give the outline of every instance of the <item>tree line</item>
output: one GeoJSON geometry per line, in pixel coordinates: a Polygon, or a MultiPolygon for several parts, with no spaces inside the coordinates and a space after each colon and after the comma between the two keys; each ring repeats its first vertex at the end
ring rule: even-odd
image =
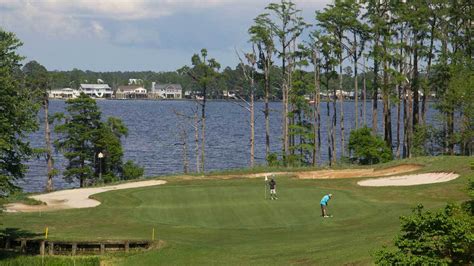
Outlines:
{"type": "Polygon", "coordinates": [[[53,177],[60,173],[54,165],[53,149],[63,153],[68,161],[63,177],[68,181],[78,180],[80,187],[100,182],[109,182],[120,179],[130,179],[137,178],[143,175],[143,168],[130,161],[122,163],[123,152],[121,139],[127,135],[128,129],[119,118],[111,117],[104,121],[95,100],[82,93],[78,98],[66,101],[66,113],[49,114],[49,105],[48,92],[51,88],[51,76],[44,66],[35,61],[31,61],[22,66],[21,62],[24,58],[18,54],[17,50],[22,44],[15,35],[0,28],[0,170],[0,197],[7,196],[19,189],[15,184],[16,180],[24,177],[27,167],[25,162],[34,156],[45,159],[47,170],[45,186],[46,191],[53,191],[53,177]],[[40,129],[40,122],[44,130],[44,146],[40,148],[32,148],[27,138],[29,134],[40,129]],[[56,134],[56,138],[52,138],[52,129],[56,134]],[[40,110],[43,114],[39,115],[40,110]]]}
{"type": "MultiPolygon", "coordinates": [[[[264,100],[266,158],[269,163],[290,166],[308,165],[317,166],[322,157],[321,150],[327,148],[330,166],[336,164],[338,160],[354,160],[358,162],[371,162],[373,158],[358,157],[354,148],[359,145],[348,145],[347,132],[360,129],[353,138],[366,138],[366,133],[370,131],[375,139],[380,131],[385,145],[375,140],[368,141],[376,144],[376,150],[386,158],[400,158],[431,154],[456,154],[471,155],[473,151],[473,114],[474,94],[471,27],[472,23],[472,6],[469,1],[450,1],[446,0],[428,1],[421,0],[415,1],[337,1],[314,13],[313,21],[305,21],[295,3],[285,0],[268,5],[263,12],[255,18],[252,26],[248,29],[250,48],[247,52],[237,52],[240,62],[234,73],[227,69],[221,72],[217,69],[212,70],[213,75],[203,77],[194,83],[199,94],[203,95],[201,123],[205,123],[205,104],[210,88],[219,88],[222,77],[232,76],[233,86],[243,87],[242,100],[247,103],[250,116],[250,165],[254,165],[254,98],[264,100]],[[282,100],[282,118],[281,153],[270,153],[269,101],[275,99],[282,100]],[[344,104],[346,92],[353,92],[355,121],[345,121],[344,104]],[[433,107],[438,113],[436,125],[427,122],[428,101],[431,94],[435,95],[433,107]],[[327,143],[321,143],[321,128],[326,126],[327,143]],[[371,121],[368,121],[367,104],[371,105],[371,121]],[[321,125],[322,115],[326,115],[326,125],[321,125]],[[379,115],[379,103],[383,111],[379,115]],[[380,119],[383,127],[378,128],[380,119]],[[325,100],[320,95],[328,95],[325,100]]],[[[196,54],[193,58],[193,66],[181,68],[184,74],[199,71],[203,66],[195,63],[196,54]]],[[[203,133],[201,142],[205,142],[203,133]]]]}

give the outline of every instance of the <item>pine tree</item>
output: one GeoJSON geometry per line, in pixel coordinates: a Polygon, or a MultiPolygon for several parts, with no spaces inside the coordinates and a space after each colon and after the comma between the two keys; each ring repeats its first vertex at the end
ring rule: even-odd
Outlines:
{"type": "Polygon", "coordinates": [[[23,161],[30,157],[33,152],[26,139],[28,134],[38,129],[36,118],[39,107],[30,91],[25,89],[20,82],[21,78],[20,63],[23,58],[16,51],[22,44],[13,33],[7,32],[0,28],[0,111],[0,152],[0,196],[5,196],[19,189],[14,183],[14,181],[24,177],[27,166],[23,164],[23,161]]]}

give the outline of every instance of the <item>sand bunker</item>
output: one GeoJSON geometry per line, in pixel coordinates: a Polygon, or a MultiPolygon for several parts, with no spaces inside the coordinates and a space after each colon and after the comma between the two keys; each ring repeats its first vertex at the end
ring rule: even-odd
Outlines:
{"type": "Polygon", "coordinates": [[[141,181],[109,186],[88,188],[63,190],[49,193],[31,196],[30,198],[46,203],[46,205],[28,205],[20,203],[14,203],[5,205],[5,212],[33,212],[57,210],[76,208],[88,208],[97,206],[101,204],[98,200],[88,198],[92,195],[108,191],[133,188],[161,185],[167,182],[163,180],[149,180],[145,181],[141,181]]]}
{"type": "Polygon", "coordinates": [[[298,178],[303,179],[335,179],[346,178],[369,177],[373,177],[386,176],[404,173],[419,170],[424,166],[413,164],[405,164],[392,167],[381,169],[356,169],[334,170],[326,170],[310,171],[294,173],[298,178]]]}
{"type": "MultiPolygon", "coordinates": [[[[253,174],[228,175],[220,176],[210,176],[207,178],[214,179],[218,178],[220,179],[243,178],[262,178],[266,176],[271,177],[272,175],[277,176],[286,175],[290,176],[294,176],[300,179],[332,179],[349,178],[372,177],[388,176],[393,175],[405,173],[415,171],[420,169],[424,166],[416,164],[404,164],[400,165],[387,168],[379,169],[368,168],[364,169],[354,169],[332,170],[318,170],[312,171],[290,172],[269,172],[253,174]]],[[[197,179],[195,177],[191,179],[197,179]]]]}
{"type": "Polygon", "coordinates": [[[409,186],[427,184],[446,182],[456,179],[460,175],[453,173],[425,173],[421,174],[409,175],[400,176],[396,176],[384,178],[371,179],[367,180],[359,181],[357,185],[364,186],[376,187],[389,186],[409,186]]]}

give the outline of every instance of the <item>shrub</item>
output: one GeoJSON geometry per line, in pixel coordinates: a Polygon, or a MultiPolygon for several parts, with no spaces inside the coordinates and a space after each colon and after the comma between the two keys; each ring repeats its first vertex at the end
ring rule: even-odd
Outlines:
{"type": "Polygon", "coordinates": [[[279,162],[277,153],[271,153],[267,156],[267,160],[268,166],[273,167],[275,167],[280,165],[280,160],[279,162]]]}
{"type": "Polygon", "coordinates": [[[350,135],[349,144],[349,150],[351,154],[356,158],[353,158],[361,164],[373,164],[386,162],[392,160],[392,154],[391,149],[387,146],[386,142],[379,137],[371,134],[371,129],[364,127],[359,129],[351,131],[350,135]]]}
{"type": "Polygon", "coordinates": [[[392,251],[385,248],[379,251],[375,255],[376,263],[383,265],[471,265],[474,259],[473,250],[474,236],[472,229],[474,224],[472,217],[465,213],[457,205],[447,205],[445,209],[437,212],[423,211],[423,206],[421,205],[414,209],[412,215],[401,217],[401,233],[395,240],[395,245],[397,249],[392,251]]]}
{"type": "Polygon", "coordinates": [[[122,175],[122,179],[126,180],[137,179],[143,176],[144,174],[144,168],[134,163],[133,161],[129,160],[123,165],[122,175]]]}

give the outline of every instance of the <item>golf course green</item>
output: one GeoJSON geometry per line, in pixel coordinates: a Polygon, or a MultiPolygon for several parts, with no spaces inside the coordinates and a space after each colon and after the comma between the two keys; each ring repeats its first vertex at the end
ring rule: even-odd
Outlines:
{"type": "Polygon", "coordinates": [[[383,246],[391,246],[393,239],[399,230],[399,217],[410,213],[412,208],[421,202],[428,208],[439,208],[450,202],[461,202],[468,198],[467,190],[468,178],[474,175],[469,164],[471,157],[427,157],[394,162],[379,167],[385,167],[403,163],[419,163],[426,166],[415,173],[444,171],[459,173],[460,177],[450,182],[427,185],[400,187],[362,187],[355,184],[363,178],[314,180],[302,180],[286,176],[276,177],[279,200],[265,200],[265,187],[263,178],[203,179],[192,180],[168,177],[166,185],[114,191],[94,195],[102,204],[94,208],[76,209],[38,213],[1,213],[0,228],[17,228],[39,234],[43,232],[45,227],[49,227],[49,239],[68,240],[125,239],[150,239],[154,227],[157,237],[165,243],[161,249],[125,254],[106,255],[99,258],[107,265],[272,265],[304,264],[309,265],[373,264],[372,254],[383,246]],[[334,194],[328,207],[331,218],[322,218],[319,203],[322,196],[328,193],[334,194]]]}

